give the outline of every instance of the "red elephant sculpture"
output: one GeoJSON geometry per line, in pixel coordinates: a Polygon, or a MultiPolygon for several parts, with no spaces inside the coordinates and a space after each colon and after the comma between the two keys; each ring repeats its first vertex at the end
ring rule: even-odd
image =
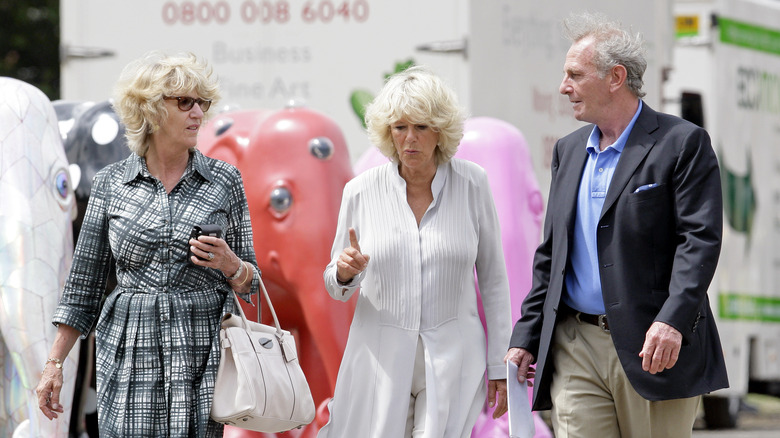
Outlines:
{"type": "MultiPolygon", "coordinates": [[[[322,404],[332,396],[355,305],[354,299],[346,305],[331,299],[324,288],[323,271],[329,261],[344,184],[354,176],[342,131],[332,119],[314,110],[293,105],[280,110],[241,110],[219,114],[202,129],[198,147],[204,154],[234,164],[241,172],[247,195],[254,236],[254,248],[262,275],[282,327],[294,334],[299,350],[299,360],[309,382],[316,406],[322,404]]],[[[285,433],[280,436],[314,437],[319,427],[316,422],[303,429],[285,433]]],[[[262,437],[266,434],[226,427],[225,437],[262,437]]],[[[246,315],[256,315],[256,310],[245,304],[246,315]]],[[[263,306],[263,321],[270,321],[267,306],[263,306]]]]}

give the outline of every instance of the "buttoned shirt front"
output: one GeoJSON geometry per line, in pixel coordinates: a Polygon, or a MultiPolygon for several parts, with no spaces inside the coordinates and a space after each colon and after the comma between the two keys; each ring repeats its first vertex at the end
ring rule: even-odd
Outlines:
{"type": "Polygon", "coordinates": [[[586,146],[588,156],[580,183],[577,201],[577,210],[575,220],[571,253],[565,281],[567,293],[562,299],[570,308],[589,314],[605,314],[600,278],[596,235],[598,223],[610,183],[629,135],[642,109],[641,99],[637,110],[630,122],[615,142],[601,151],[599,145],[601,133],[598,126],[594,126],[586,146]]]}

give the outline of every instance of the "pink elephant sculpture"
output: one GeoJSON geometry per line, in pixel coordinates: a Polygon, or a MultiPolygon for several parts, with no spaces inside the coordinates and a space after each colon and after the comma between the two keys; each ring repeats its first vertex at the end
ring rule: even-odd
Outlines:
{"type": "MultiPolygon", "coordinates": [[[[204,154],[236,165],[241,172],[247,195],[254,236],[254,246],[262,276],[282,327],[295,335],[300,362],[311,388],[316,406],[320,405],[332,396],[355,305],[354,299],[346,304],[332,300],[324,288],[323,271],[330,259],[330,250],[334,238],[343,187],[353,175],[345,139],[338,125],[329,117],[306,107],[290,106],[280,110],[247,110],[222,113],[209,122],[200,134],[199,148],[204,154]]],[[[279,436],[314,437],[319,427],[317,420],[309,426],[279,436]]],[[[226,426],[225,437],[261,437],[267,435],[226,426]]],[[[248,315],[256,315],[256,308],[243,306],[248,315]]],[[[268,323],[270,315],[264,305],[262,319],[268,323]]]]}
{"type": "MultiPolygon", "coordinates": [[[[533,255],[540,241],[544,209],[543,200],[535,174],[528,146],[521,132],[511,124],[498,119],[487,117],[475,117],[467,120],[464,129],[464,136],[455,157],[470,160],[482,166],[487,172],[501,226],[502,240],[511,293],[512,319],[517,320],[520,316],[521,305],[531,286],[531,272],[533,255]]],[[[486,406],[472,432],[472,436],[480,438],[507,437],[509,433],[506,415],[496,421],[492,420],[492,410],[486,406]]],[[[354,167],[356,175],[370,168],[388,162],[386,158],[375,148],[370,148],[359,158],[354,167]]],[[[549,429],[538,415],[534,414],[536,438],[552,438],[549,429]]],[[[529,398],[533,390],[529,389],[529,398]]]]}

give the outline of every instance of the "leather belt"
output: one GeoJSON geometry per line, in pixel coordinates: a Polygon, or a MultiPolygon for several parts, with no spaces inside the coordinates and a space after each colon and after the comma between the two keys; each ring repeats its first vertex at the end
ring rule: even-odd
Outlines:
{"type": "Polygon", "coordinates": [[[605,332],[609,334],[610,330],[606,314],[589,314],[585,313],[572,309],[566,305],[562,303],[561,306],[566,312],[574,316],[578,321],[594,325],[602,329],[605,332]]]}
{"type": "Polygon", "coordinates": [[[596,314],[588,314],[580,312],[576,312],[575,316],[579,321],[588,323],[600,327],[604,332],[608,333],[610,332],[609,325],[607,319],[606,314],[594,315],[596,314]]]}

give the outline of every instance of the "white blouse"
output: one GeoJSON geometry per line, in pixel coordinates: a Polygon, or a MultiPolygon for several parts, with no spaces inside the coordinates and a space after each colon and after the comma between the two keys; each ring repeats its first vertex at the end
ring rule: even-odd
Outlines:
{"type": "Polygon", "coordinates": [[[503,358],[507,350],[511,328],[510,296],[498,219],[485,170],[470,161],[453,159],[439,167],[432,183],[433,200],[418,226],[414,215],[407,202],[405,181],[399,175],[396,164],[388,163],[360,174],[345,186],[331,260],[324,273],[326,288],[333,298],[345,301],[357,290],[361,290],[337,381],[330,420],[319,436],[403,436],[408,410],[414,361],[418,339],[425,349],[427,405],[426,436],[468,436],[486,399],[485,371],[489,379],[506,379],[503,358]],[[337,284],[335,263],[344,248],[349,247],[349,227],[355,228],[362,253],[371,256],[367,269],[345,286],[337,284]],[[474,271],[476,267],[487,327],[487,338],[480,319],[474,271]]]}

